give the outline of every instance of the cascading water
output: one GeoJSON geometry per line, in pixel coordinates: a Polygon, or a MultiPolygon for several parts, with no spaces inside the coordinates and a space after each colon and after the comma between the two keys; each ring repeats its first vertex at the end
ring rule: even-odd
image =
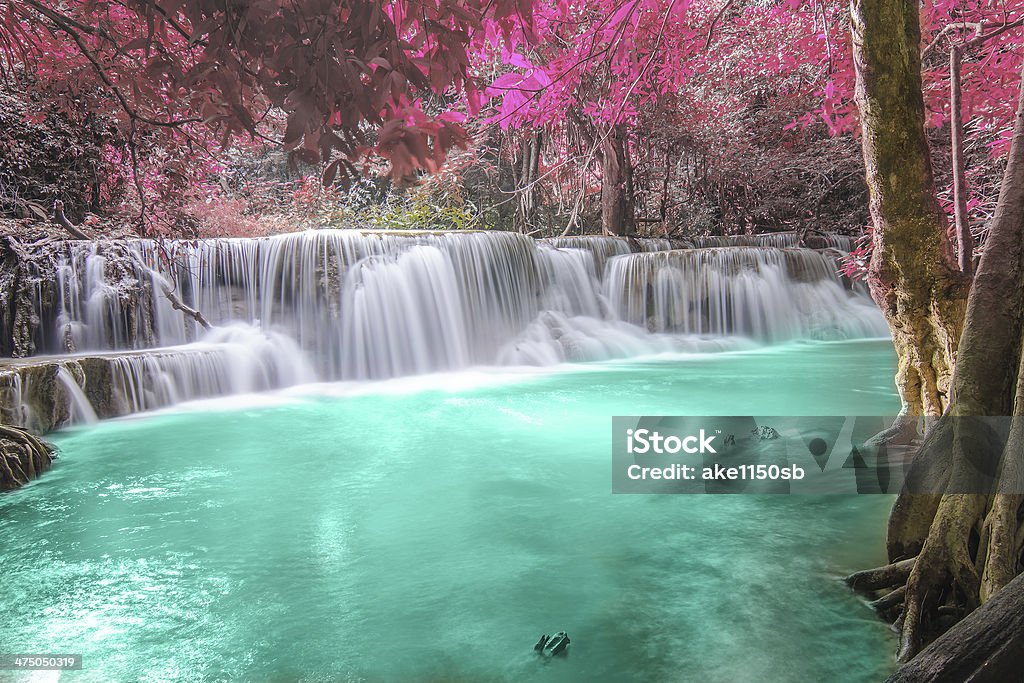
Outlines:
{"type": "Polygon", "coordinates": [[[57,369],[56,378],[68,394],[69,404],[71,411],[70,420],[75,423],[94,423],[98,421],[98,417],[96,413],[80,385],[67,367],[62,366],[57,369]]]}
{"type": "Polygon", "coordinates": [[[112,383],[127,403],[125,413],[139,412],[172,405],[181,401],[260,391],[316,381],[317,374],[292,341],[283,334],[262,332],[254,328],[242,325],[231,325],[214,330],[199,343],[165,353],[132,354],[112,357],[112,383]]]}
{"type": "MultiPolygon", "coordinates": [[[[721,249],[681,249],[679,240],[608,237],[571,237],[535,241],[520,234],[495,232],[410,233],[316,230],[269,238],[158,242],[147,240],[66,243],[57,254],[54,283],[41,285],[29,319],[38,321],[32,343],[39,352],[106,357],[112,387],[125,405],[96,412],[103,416],[150,409],[193,398],[261,390],[317,380],[374,379],[493,364],[551,364],[672,351],[702,351],[790,339],[882,336],[887,333],[882,316],[863,293],[844,286],[831,255],[818,251],[738,246],[721,249]],[[214,327],[206,332],[174,302],[197,309],[214,327]]],[[[78,376],[65,369],[58,379],[77,405],[64,422],[89,419],[80,402],[96,404],[96,370],[78,376]]],[[[795,232],[750,238],[750,243],[795,244],[795,232]]],[[[732,238],[705,238],[699,242],[746,242],[732,238]]]]}
{"type": "Polygon", "coordinates": [[[581,249],[589,252],[593,255],[594,271],[599,279],[603,278],[607,261],[615,256],[638,252],[648,252],[669,250],[675,248],[684,248],[692,246],[690,242],[682,240],[672,240],[665,238],[633,238],[617,236],[568,236],[537,240],[541,244],[557,248],[570,249],[581,249]]]}
{"type": "MultiPolygon", "coordinates": [[[[798,232],[786,231],[782,232],[748,235],[712,236],[697,237],[690,239],[695,248],[739,247],[754,247],[759,246],[781,248],[797,248],[801,246],[801,236],[798,232]]],[[[831,248],[849,252],[853,250],[855,239],[849,236],[832,234],[820,235],[816,233],[808,237],[814,244],[815,248],[831,248]]]]}
{"type": "Polygon", "coordinates": [[[753,247],[762,246],[780,248],[797,248],[800,243],[800,236],[794,232],[780,232],[755,235],[705,236],[692,238],[692,242],[696,248],[743,247],[753,247]]]}
{"type": "Polygon", "coordinates": [[[42,433],[65,424],[83,423],[166,407],[183,401],[262,391],[317,381],[318,375],[294,342],[284,334],[236,323],[214,329],[200,342],[182,346],[140,351],[46,357],[29,362],[21,361],[0,369],[0,423],[22,425],[42,433]]]}
{"type": "Polygon", "coordinates": [[[846,288],[836,271],[836,263],[828,254],[809,250],[782,250],[770,248],[711,249],[628,255],[611,261],[605,287],[615,310],[622,319],[653,331],[716,336],[738,335],[769,342],[803,338],[830,340],[864,337],[879,337],[887,335],[886,324],[870,299],[846,288]]]}

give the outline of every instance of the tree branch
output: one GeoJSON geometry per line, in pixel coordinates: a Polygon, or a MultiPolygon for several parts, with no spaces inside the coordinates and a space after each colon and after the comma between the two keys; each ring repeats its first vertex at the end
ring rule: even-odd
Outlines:
{"type": "Polygon", "coordinates": [[[972,47],[983,43],[1005,32],[1024,25],[1024,16],[1014,21],[1005,23],[997,26],[988,33],[984,32],[992,26],[979,22],[957,22],[949,24],[942,28],[922,51],[922,59],[940,42],[942,38],[958,30],[966,31],[971,30],[974,35],[970,38],[964,41],[962,47],[972,47]]]}
{"type": "Polygon", "coordinates": [[[90,62],[97,74],[103,82],[112,92],[123,110],[134,120],[153,126],[174,128],[190,123],[198,123],[204,119],[195,117],[191,118],[163,121],[151,118],[141,114],[133,108],[126,97],[112,80],[96,56],[85,43],[79,31],[96,36],[103,36],[97,30],[90,27],[84,27],[79,23],[31,0],[25,0],[30,6],[53,23],[59,31],[65,32],[75,43],[81,53],[90,62]]]}
{"type": "Polygon", "coordinates": [[[168,283],[161,278],[161,289],[163,294],[171,304],[172,308],[181,312],[190,317],[207,330],[211,329],[211,325],[198,310],[192,308],[181,302],[168,283]]]}
{"type": "Polygon", "coordinates": [[[732,6],[734,0],[726,0],[726,1],[712,20],[708,30],[708,35],[704,47],[705,51],[709,49],[713,38],[715,27],[725,14],[728,9],[732,6]]]}
{"type": "Polygon", "coordinates": [[[54,204],[54,215],[56,222],[60,225],[70,234],[76,239],[83,240],[91,240],[91,238],[71,223],[65,214],[63,201],[57,199],[54,204]]]}

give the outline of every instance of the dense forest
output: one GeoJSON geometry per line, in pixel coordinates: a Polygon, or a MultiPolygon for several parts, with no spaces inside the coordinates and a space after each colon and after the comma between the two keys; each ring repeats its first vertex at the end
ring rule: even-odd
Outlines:
{"type": "MultiPolygon", "coordinates": [[[[160,3],[74,3],[51,8],[36,2],[4,3],[4,167],[2,210],[7,216],[34,219],[60,199],[72,221],[129,227],[142,235],[182,236],[273,232],[303,223],[361,221],[414,225],[427,214],[450,226],[513,229],[530,233],[740,234],[798,229],[860,234],[868,223],[848,13],[842,3],[702,3],[681,0],[577,7],[564,3],[511,3],[507,6],[413,3],[391,18],[370,2],[344,5],[336,18],[325,8],[282,13],[276,5],[230,9],[185,2],[174,19],[160,3]]],[[[925,116],[941,206],[950,215],[960,207],[962,232],[980,240],[992,215],[1011,124],[1016,71],[1012,12],[1000,5],[930,2],[922,15],[925,116]],[[950,54],[962,62],[951,81],[950,54]],[[967,126],[952,126],[954,106],[967,126]]]]}

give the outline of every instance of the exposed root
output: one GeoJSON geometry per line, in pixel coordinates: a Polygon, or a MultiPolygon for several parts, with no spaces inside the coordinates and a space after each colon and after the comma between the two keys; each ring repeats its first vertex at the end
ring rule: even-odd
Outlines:
{"type": "Polygon", "coordinates": [[[871,602],[870,605],[876,612],[883,615],[894,608],[902,606],[906,593],[906,586],[903,585],[890,592],[878,599],[871,602]]]}
{"type": "Polygon", "coordinates": [[[890,517],[888,545],[892,564],[850,575],[846,582],[854,589],[874,597],[871,607],[900,631],[898,660],[906,663],[943,632],[991,598],[1020,573],[1024,536],[1020,519],[1024,505],[1024,467],[1019,460],[1024,440],[1024,420],[1017,418],[1013,422],[961,417],[940,421],[927,435],[890,517]],[[945,491],[941,493],[922,493],[918,491],[945,491]]]}
{"type": "Polygon", "coordinates": [[[852,589],[858,591],[869,591],[892,588],[906,582],[916,562],[916,558],[912,558],[880,567],[855,573],[846,578],[846,583],[852,589]]]}
{"type": "MultiPolygon", "coordinates": [[[[956,627],[938,638],[909,663],[903,666],[889,679],[889,683],[942,683],[950,681],[1020,681],[1020,654],[1024,649],[1024,612],[1020,609],[1024,596],[1024,577],[1018,577],[979,609],[965,616],[956,627]]],[[[953,612],[952,608],[944,607],[938,610],[940,614],[953,612]]]]}
{"type": "Polygon", "coordinates": [[[38,476],[50,466],[54,456],[53,448],[22,428],[0,425],[0,491],[19,488],[38,476]]]}
{"type": "Polygon", "coordinates": [[[1012,421],[998,488],[994,496],[983,529],[982,542],[978,555],[979,559],[984,558],[986,562],[977,569],[981,575],[980,601],[984,603],[1014,578],[1020,569],[1021,555],[1024,544],[1024,524],[1020,524],[1024,504],[1024,465],[1020,456],[1024,447],[1024,420],[1017,418],[1012,421]]]}

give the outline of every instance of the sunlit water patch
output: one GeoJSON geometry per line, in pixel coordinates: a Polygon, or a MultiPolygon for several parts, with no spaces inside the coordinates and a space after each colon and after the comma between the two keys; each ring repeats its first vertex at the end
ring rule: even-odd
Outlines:
{"type": "Polygon", "coordinates": [[[646,681],[877,680],[890,670],[891,635],[838,580],[845,572],[881,561],[884,521],[891,499],[883,496],[612,496],[609,474],[612,414],[884,414],[899,408],[892,388],[895,360],[888,342],[792,344],[761,351],[616,362],[558,372],[476,372],[412,384],[320,385],[292,391],[271,404],[208,404],[56,434],[63,456],[51,472],[22,490],[0,497],[1,650],[28,652],[72,652],[84,655],[85,670],[65,673],[64,680],[331,680],[646,681]],[[573,637],[568,659],[541,662],[531,650],[538,635],[562,629],[573,637]]]}

